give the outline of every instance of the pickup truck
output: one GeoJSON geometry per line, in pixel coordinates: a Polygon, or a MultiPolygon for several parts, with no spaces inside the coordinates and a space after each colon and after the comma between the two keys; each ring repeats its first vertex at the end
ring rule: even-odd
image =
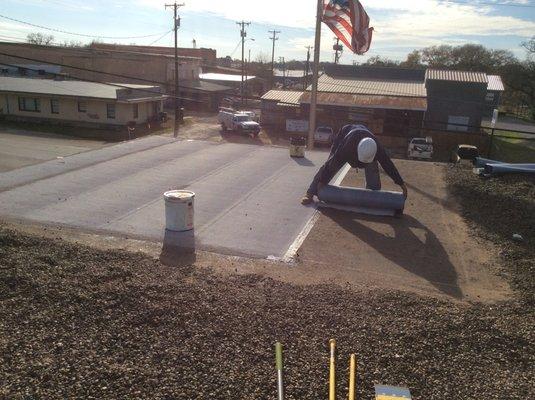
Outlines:
{"type": "Polygon", "coordinates": [[[432,137],[426,138],[412,138],[409,143],[407,151],[407,158],[412,159],[410,158],[431,159],[433,155],[433,150],[432,137]]]}
{"type": "Polygon", "coordinates": [[[218,115],[218,119],[220,124],[223,131],[230,130],[238,133],[249,134],[253,135],[254,137],[258,137],[260,130],[260,125],[252,119],[251,115],[245,113],[226,111],[228,110],[220,110],[218,115]]]}

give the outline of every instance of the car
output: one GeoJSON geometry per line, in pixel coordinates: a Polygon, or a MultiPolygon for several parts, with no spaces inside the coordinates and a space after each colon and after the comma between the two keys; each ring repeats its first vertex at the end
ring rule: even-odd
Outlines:
{"type": "Polygon", "coordinates": [[[227,109],[222,109],[219,111],[218,118],[219,122],[223,131],[230,130],[238,133],[245,134],[249,134],[258,137],[260,130],[260,126],[257,122],[253,121],[250,115],[242,113],[230,111],[227,109]]]}
{"type": "Polygon", "coordinates": [[[333,139],[333,134],[334,136],[333,130],[331,127],[323,126],[319,126],[315,131],[314,138],[314,142],[320,144],[331,144],[333,139]]]}
{"type": "Polygon", "coordinates": [[[429,137],[425,138],[413,138],[409,141],[407,153],[407,158],[412,159],[412,158],[417,159],[431,159],[433,155],[433,149],[432,138],[429,137]]]}

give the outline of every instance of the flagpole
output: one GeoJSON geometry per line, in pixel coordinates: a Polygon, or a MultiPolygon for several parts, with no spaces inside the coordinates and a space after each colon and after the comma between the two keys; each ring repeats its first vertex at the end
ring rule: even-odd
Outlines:
{"type": "Polygon", "coordinates": [[[323,0],[318,0],[317,3],[316,28],[315,39],[313,68],[312,87],[310,105],[309,122],[308,145],[309,150],[314,148],[314,134],[316,127],[317,99],[319,69],[320,52],[321,32],[321,21],[323,10],[323,0]]]}

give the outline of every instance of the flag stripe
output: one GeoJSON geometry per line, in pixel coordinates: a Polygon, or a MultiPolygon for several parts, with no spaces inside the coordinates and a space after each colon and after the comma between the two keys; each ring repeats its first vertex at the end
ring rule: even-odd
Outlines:
{"type": "Polygon", "coordinates": [[[371,43],[373,28],[369,27],[370,18],[358,0],[324,0],[323,14],[322,19],[342,42],[355,53],[362,54],[369,50],[371,43]]]}

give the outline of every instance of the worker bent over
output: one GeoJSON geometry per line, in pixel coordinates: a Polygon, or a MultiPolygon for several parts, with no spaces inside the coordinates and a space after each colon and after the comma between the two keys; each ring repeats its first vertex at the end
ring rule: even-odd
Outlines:
{"type": "Polygon", "coordinates": [[[333,142],[328,160],[319,170],[315,176],[306,194],[300,202],[305,205],[312,203],[314,197],[323,186],[329,183],[334,176],[343,166],[346,162],[355,168],[363,168],[365,172],[366,184],[366,189],[377,190],[381,190],[381,184],[378,165],[379,163],[384,170],[402,190],[405,197],[407,197],[407,188],[397,169],[383,147],[372,133],[363,125],[346,125],[341,130],[333,142]]]}

